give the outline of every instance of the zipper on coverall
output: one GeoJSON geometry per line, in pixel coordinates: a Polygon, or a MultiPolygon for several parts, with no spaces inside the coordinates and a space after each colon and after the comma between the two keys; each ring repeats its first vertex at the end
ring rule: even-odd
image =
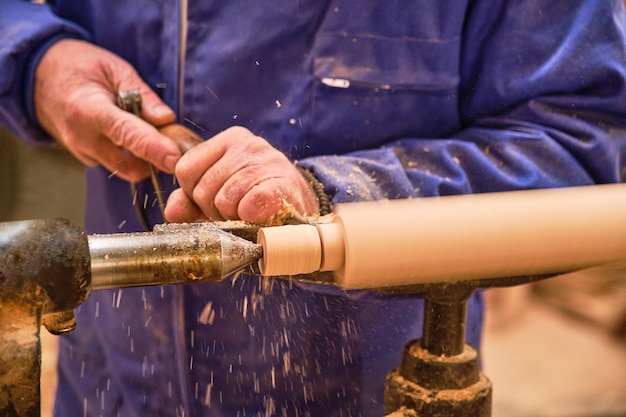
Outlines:
{"type": "MultiPolygon", "coordinates": [[[[186,348],[186,344],[184,304],[184,297],[183,286],[173,286],[174,293],[173,302],[172,317],[176,327],[174,331],[176,355],[178,358],[178,374],[180,385],[181,404],[180,405],[181,409],[176,411],[177,417],[189,417],[191,412],[190,395],[191,389],[188,372],[184,364],[188,357],[188,353],[186,348]]],[[[178,75],[177,84],[178,92],[178,119],[183,121],[184,80],[185,63],[188,23],[187,25],[188,11],[188,0],[180,0],[179,5],[179,38],[178,75]]]]}

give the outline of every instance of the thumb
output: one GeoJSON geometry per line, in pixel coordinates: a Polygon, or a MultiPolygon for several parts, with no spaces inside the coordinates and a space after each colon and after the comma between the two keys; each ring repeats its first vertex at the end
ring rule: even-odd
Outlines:
{"type": "Polygon", "coordinates": [[[176,118],[174,111],[163,102],[153,90],[146,85],[142,83],[143,88],[139,88],[139,91],[142,97],[142,117],[149,123],[157,127],[163,126],[174,122],[176,118]]]}

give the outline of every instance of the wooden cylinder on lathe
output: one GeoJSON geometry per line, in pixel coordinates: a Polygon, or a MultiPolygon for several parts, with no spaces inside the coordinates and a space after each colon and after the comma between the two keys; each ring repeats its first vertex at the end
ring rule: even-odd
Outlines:
{"type": "Polygon", "coordinates": [[[319,270],[333,271],[338,285],[347,289],[381,288],[420,284],[571,272],[590,267],[626,261],[626,185],[600,185],[544,190],[522,191],[341,204],[336,207],[332,221],[315,225],[297,226],[282,233],[272,230],[283,228],[262,228],[260,234],[264,255],[260,272],[265,275],[294,275],[319,270]],[[298,271],[299,264],[306,265],[307,271],[298,271]]]}

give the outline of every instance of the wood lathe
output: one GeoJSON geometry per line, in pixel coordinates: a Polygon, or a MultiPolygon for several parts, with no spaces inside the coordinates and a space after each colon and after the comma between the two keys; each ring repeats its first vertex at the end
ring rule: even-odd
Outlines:
{"type": "Polygon", "coordinates": [[[214,282],[239,271],[363,289],[397,293],[422,292],[426,300],[423,339],[407,343],[400,367],[390,372],[387,380],[385,411],[389,416],[489,416],[491,411],[491,383],[480,373],[476,351],[464,343],[466,301],[474,289],[519,284],[585,268],[625,263],[626,257],[626,185],[605,185],[563,189],[345,204],[337,206],[333,214],[309,224],[260,227],[239,222],[203,223],[157,226],[153,232],[88,236],[81,228],[61,219],[0,223],[0,387],[0,415],[30,417],[39,415],[40,346],[38,329],[42,323],[54,334],[69,333],[75,326],[72,310],[86,300],[92,290],[136,286],[214,282]]]}

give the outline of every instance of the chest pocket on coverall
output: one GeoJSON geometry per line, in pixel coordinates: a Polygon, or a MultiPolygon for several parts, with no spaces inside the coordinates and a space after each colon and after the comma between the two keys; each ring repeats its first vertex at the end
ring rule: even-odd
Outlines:
{"type": "Polygon", "coordinates": [[[329,10],[315,41],[313,67],[312,137],[316,139],[313,146],[339,153],[379,146],[390,140],[409,137],[432,138],[442,136],[459,128],[458,103],[459,68],[463,19],[463,7],[448,7],[446,1],[436,2],[420,0],[410,3],[392,0],[384,2],[363,2],[337,1],[329,10]],[[424,9],[435,9],[426,13],[424,9]]]}

